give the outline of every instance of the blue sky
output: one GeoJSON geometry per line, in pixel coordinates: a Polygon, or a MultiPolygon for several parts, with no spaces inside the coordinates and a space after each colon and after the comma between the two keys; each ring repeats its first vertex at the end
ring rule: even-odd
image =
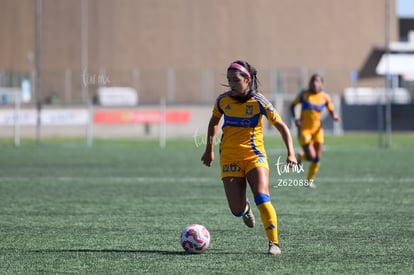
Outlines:
{"type": "Polygon", "coordinates": [[[414,0],[397,0],[397,14],[399,17],[408,18],[414,18],[414,0]]]}

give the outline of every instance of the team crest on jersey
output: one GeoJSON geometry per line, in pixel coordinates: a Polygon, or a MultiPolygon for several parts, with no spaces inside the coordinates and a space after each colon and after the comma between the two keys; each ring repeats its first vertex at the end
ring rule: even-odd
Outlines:
{"type": "Polygon", "coordinates": [[[253,114],[253,105],[246,105],[246,114],[251,115],[253,114]]]}

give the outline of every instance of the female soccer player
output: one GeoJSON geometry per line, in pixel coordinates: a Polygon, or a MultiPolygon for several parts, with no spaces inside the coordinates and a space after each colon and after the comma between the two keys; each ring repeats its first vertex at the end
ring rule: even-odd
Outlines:
{"type": "Polygon", "coordinates": [[[206,166],[211,166],[214,159],[214,141],[217,134],[220,119],[224,117],[222,129],[223,133],[220,146],[220,158],[221,176],[230,210],[237,217],[242,217],[245,224],[249,227],[255,226],[255,219],[250,205],[246,197],[246,188],[248,183],[253,194],[255,203],[260,213],[262,222],[269,241],[268,254],[280,254],[281,250],[279,246],[276,211],[271,203],[269,189],[269,168],[263,141],[263,115],[279,131],[287,149],[287,165],[296,165],[297,161],[295,156],[292,138],[289,130],[269,101],[258,91],[257,70],[245,61],[235,61],[227,68],[227,77],[230,90],[222,94],[217,98],[208,127],[208,133],[206,149],[201,159],[206,166]]]}
{"type": "Polygon", "coordinates": [[[320,113],[326,106],[330,115],[336,121],[340,121],[340,119],[334,111],[334,106],[329,95],[323,91],[323,77],[318,74],[313,74],[309,81],[308,89],[299,94],[294,100],[290,108],[292,116],[299,131],[299,142],[303,149],[303,152],[298,153],[298,161],[311,161],[307,178],[308,182],[307,186],[312,188],[315,187],[314,182],[315,176],[319,169],[324,139],[320,113]],[[295,118],[295,105],[301,104],[302,109],[301,110],[300,118],[295,118]]]}

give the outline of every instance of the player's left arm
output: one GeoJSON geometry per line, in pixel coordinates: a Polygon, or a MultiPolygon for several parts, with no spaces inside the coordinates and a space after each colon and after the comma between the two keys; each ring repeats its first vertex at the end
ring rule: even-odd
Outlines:
{"type": "Polygon", "coordinates": [[[288,165],[295,165],[297,164],[297,160],[295,154],[293,142],[292,137],[290,131],[288,127],[283,121],[278,113],[270,103],[270,102],[265,106],[263,106],[266,110],[265,114],[269,122],[277,129],[280,134],[285,145],[287,150],[287,157],[286,161],[288,165]]]}
{"type": "Polygon", "coordinates": [[[280,134],[285,145],[287,150],[287,159],[286,161],[288,165],[295,165],[297,164],[297,160],[295,154],[292,137],[289,129],[285,123],[281,120],[280,120],[275,123],[274,122],[274,127],[277,129],[280,134]]]}
{"type": "Polygon", "coordinates": [[[333,120],[337,122],[341,121],[341,119],[335,111],[334,105],[332,101],[330,96],[326,93],[324,93],[326,98],[326,103],[327,109],[329,113],[333,120]]]}

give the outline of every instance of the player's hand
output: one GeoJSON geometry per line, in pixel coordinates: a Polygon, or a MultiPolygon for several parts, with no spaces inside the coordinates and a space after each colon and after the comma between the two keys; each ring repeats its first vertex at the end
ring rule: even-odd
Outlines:
{"type": "Polygon", "coordinates": [[[296,155],[289,155],[286,160],[287,165],[290,167],[296,166],[297,164],[297,160],[295,156],[296,155]]]}
{"type": "Polygon", "coordinates": [[[333,119],[335,122],[340,122],[341,120],[341,118],[337,116],[334,116],[333,119]]]}
{"type": "Polygon", "coordinates": [[[212,163],[214,159],[214,153],[213,151],[209,152],[208,150],[206,151],[205,152],[201,158],[201,160],[205,166],[211,167],[212,163]]]}

